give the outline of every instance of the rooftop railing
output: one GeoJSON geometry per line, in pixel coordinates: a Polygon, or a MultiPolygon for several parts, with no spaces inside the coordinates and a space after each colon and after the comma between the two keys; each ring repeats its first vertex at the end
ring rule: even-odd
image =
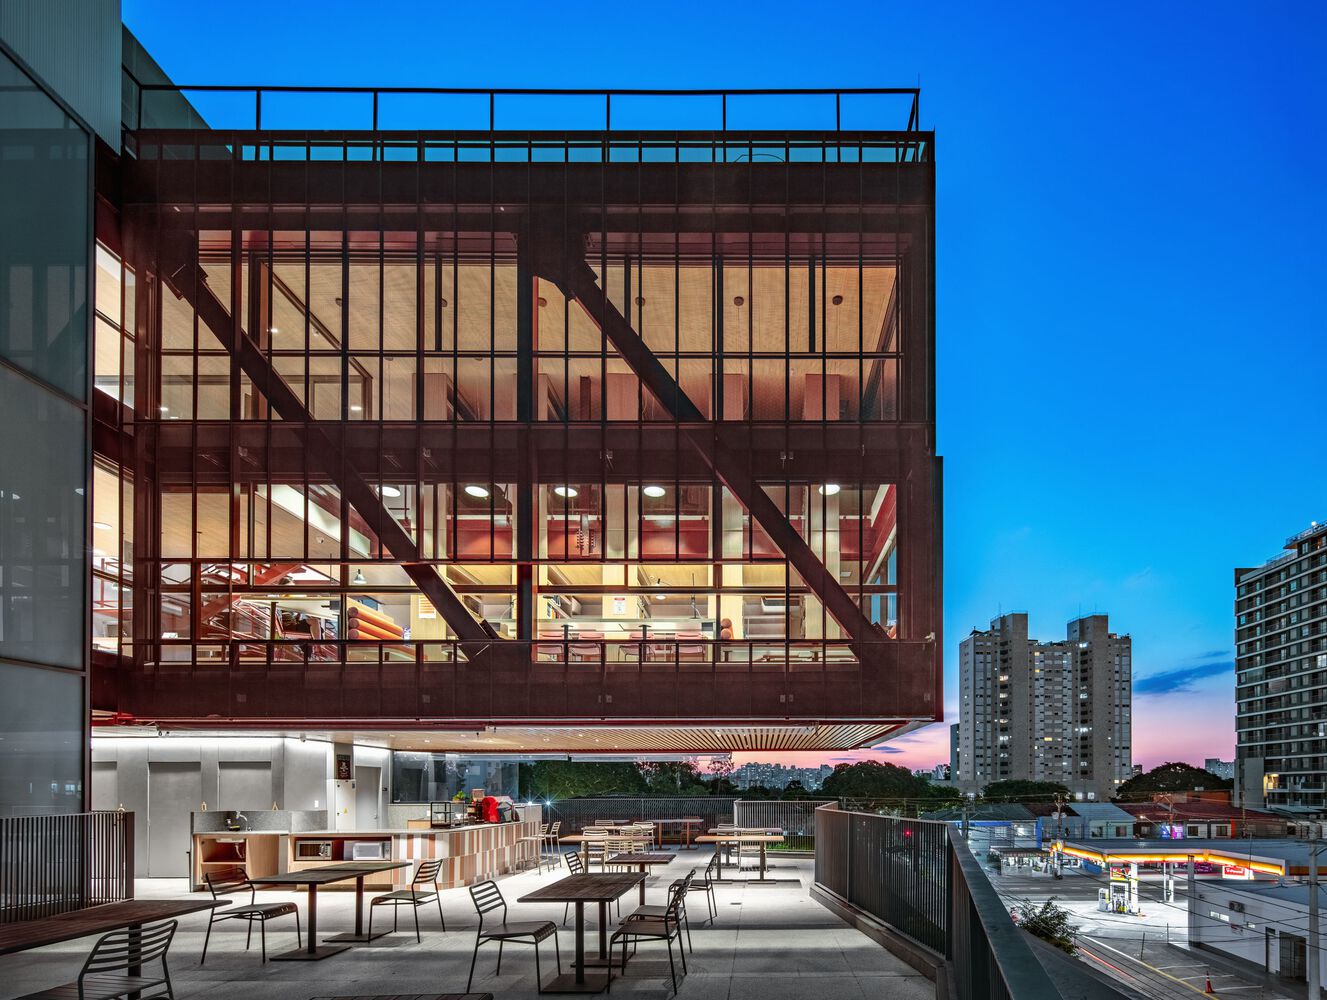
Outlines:
{"type": "MultiPolygon", "coordinates": [[[[815,891],[834,907],[883,925],[911,945],[919,946],[930,967],[944,970],[956,1000],[1045,1000],[1087,993],[1076,988],[1071,992],[1061,988],[1065,980],[1088,976],[1071,965],[1058,969],[1054,979],[1032,948],[1028,936],[1014,924],[1007,909],[953,824],[844,811],[832,803],[816,811],[815,891]]],[[[1092,992],[1101,997],[1115,992],[1094,981],[1092,992]]]]}
{"type": "Polygon", "coordinates": [[[565,89],[219,85],[190,85],[141,82],[125,70],[124,126],[131,131],[155,128],[205,128],[258,130],[309,129],[347,131],[588,132],[643,131],[920,131],[920,91],[916,88],[708,89],[565,89]]]}

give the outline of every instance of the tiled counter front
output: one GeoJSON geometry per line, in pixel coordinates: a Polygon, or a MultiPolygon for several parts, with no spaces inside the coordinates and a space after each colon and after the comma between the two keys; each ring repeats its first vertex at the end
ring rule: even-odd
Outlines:
{"type": "Polygon", "coordinates": [[[516,823],[492,824],[466,827],[450,830],[423,830],[394,834],[393,859],[414,861],[437,858],[443,859],[444,863],[439,874],[439,882],[449,887],[463,886],[513,872],[523,863],[533,862],[539,845],[520,841],[524,837],[539,837],[540,824],[536,819],[516,823]]]}

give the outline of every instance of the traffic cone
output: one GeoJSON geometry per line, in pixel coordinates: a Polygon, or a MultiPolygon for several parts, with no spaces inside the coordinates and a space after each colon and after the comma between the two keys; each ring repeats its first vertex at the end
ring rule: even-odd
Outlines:
{"type": "Polygon", "coordinates": [[[1206,973],[1206,980],[1204,993],[1210,995],[1215,995],[1210,976],[1210,969],[1206,973]]]}

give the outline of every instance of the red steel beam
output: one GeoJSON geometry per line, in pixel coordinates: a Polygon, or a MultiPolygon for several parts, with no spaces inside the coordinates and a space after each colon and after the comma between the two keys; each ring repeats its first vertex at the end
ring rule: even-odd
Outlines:
{"type": "Polygon", "coordinates": [[[865,616],[857,604],[746,469],[742,459],[723,444],[708,421],[609,298],[583,254],[583,243],[578,235],[567,241],[541,233],[531,244],[534,273],[555,283],[567,298],[575,300],[599,328],[669,415],[683,425],[682,434],[776,545],[851,640],[878,639],[885,633],[865,616]],[[703,430],[690,428],[686,425],[706,425],[703,430]]]}
{"type": "Polygon", "coordinates": [[[381,542],[462,641],[477,644],[490,644],[498,638],[491,626],[474,618],[456,593],[430,565],[420,562],[420,553],[414,541],[389,512],[372,486],[348,463],[315,421],[300,399],[270,363],[256,343],[242,330],[233,337],[231,314],[210,289],[202,272],[192,260],[187,260],[169,272],[171,286],[193,302],[199,318],[235,358],[256,389],[283,420],[299,428],[306,451],[338,487],[347,501],[373,528],[381,542]],[[196,289],[196,295],[189,297],[190,289],[196,289]]]}

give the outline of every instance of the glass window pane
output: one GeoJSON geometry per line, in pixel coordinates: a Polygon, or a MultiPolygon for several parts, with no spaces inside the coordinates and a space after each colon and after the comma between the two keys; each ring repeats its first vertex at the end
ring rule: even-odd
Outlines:
{"type": "Polygon", "coordinates": [[[86,638],[85,593],[86,584],[85,507],[86,459],[83,411],[13,371],[0,366],[0,427],[21,428],[21,432],[0,434],[0,656],[67,667],[83,667],[86,638]]]}

